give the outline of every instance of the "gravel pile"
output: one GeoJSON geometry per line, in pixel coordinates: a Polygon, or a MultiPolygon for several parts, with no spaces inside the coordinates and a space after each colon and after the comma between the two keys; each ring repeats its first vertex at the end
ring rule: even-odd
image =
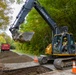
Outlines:
{"type": "Polygon", "coordinates": [[[25,55],[18,55],[17,53],[10,51],[7,51],[0,53],[0,62],[3,63],[15,63],[26,62],[33,61],[33,59],[25,55]]]}

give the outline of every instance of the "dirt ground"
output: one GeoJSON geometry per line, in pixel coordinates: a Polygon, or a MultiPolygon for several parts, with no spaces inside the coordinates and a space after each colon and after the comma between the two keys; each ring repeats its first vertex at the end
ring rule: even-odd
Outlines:
{"type": "Polygon", "coordinates": [[[26,62],[33,61],[33,59],[25,55],[18,55],[17,53],[9,51],[5,51],[5,52],[0,53],[0,62],[3,63],[15,63],[26,62]]]}
{"type": "MultiPolygon", "coordinates": [[[[51,71],[51,70],[42,66],[35,66],[37,67],[24,68],[10,71],[6,71],[0,70],[0,75],[35,75],[40,74],[51,71]]],[[[33,59],[25,55],[19,55],[16,53],[9,51],[4,52],[0,53],[0,63],[19,63],[26,62],[24,63],[29,62],[33,61],[33,59]]]]}
{"type": "MultiPolygon", "coordinates": [[[[76,74],[72,74],[72,69],[68,70],[70,69],[62,71],[60,70],[61,71],[56,70],[52,70],[45,67],[39,65],[39,66],[30,67],[26,68],[24,67],[23,69],[23,67],[18,69],[12,70],[11,71],[9,70],[6,71],[5,69],[5,71],[1,69],[0,70],[0,75],[76,75],[76,74]]],[[[0,66],[2,62],[2,66],[4,64],[10,64],[8,63],[12,64],[15,63],[13,64],[18,63],[18,64],[22,63],[21,67],[23,65],[24,66],[23,63],[27,63],[30,64],[27,62],[32,62],[33,60],[33,59],[26,55],[19,55],[16,53],[10,51],[4,52],[0,53],[0,66]]],[[[25,66],[27,66],[26,64],[25,66]]],[[[19,66],[20,66],[20,65],[19,64],[19,66]]],[[[16,65],[16,67],[17,67],[17,66],[16,65]]]]}
{"type": "Polygon", "coordinates": [[[46,72],[50,72],[51,70],[47,68],[40,66],[35,66],[37,67],[25,68],[16,70],[10,71],[0,72],[0,75],[34,75],[41,74],[46,72]]]}

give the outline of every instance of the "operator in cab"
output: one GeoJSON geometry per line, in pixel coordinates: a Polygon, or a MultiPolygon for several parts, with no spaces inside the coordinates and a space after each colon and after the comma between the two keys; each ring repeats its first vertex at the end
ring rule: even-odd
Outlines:
{"type": "Polygon", "coordinates": [[[62,50],[63,52],[67,51],[67,46],[68,42],[66,37],[64,37],[63,40],[62,46],[62,50]]]}

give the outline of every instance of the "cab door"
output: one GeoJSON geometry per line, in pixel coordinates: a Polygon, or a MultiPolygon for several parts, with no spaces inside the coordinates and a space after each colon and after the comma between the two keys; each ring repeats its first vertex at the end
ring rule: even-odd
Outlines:
{"type": "Polygon", "coordinates": [[[74,35],[69,35],[69,42],[68,40],[69,44],[68,48],[69,50],[69,54],[75,54],[76,53],[75,48],[75,42],[73,36],[74,35]]]}
{"type": "Polygon", "coordinates": [[[60,54],[61,52],[62,39],[62,36],[61,35],[58,35],[54,36],[52,43],[53,45],[53,54],[60,54]]]}

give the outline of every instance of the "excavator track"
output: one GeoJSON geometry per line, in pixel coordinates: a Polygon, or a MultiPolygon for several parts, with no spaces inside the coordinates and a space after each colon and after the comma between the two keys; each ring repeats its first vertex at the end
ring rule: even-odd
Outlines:
{"type": "Polygon", "coordinates": [[[73,66],[72,65],[72,64],[74,60],[76,64],[76,58],[74,57],[68,57],[66,58],[58,58],[54,60],[54,64],[55,68],[62,70],[66,69],[73,66]]]}

